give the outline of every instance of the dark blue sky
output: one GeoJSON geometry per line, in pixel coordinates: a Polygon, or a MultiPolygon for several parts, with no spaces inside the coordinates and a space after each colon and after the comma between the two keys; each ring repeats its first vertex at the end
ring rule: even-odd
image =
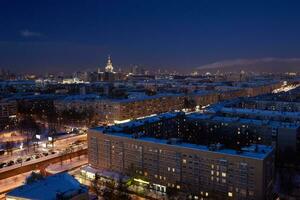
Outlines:
{"type": "Polygon", "coordinates": [[[220,60],[240,58],[284,57],[300,57],[300,5],[299,1],[277,0],[264,1],[246,0],[241,1],[221,0],[198,0],[194,1],[184,0],[131,0],[77,0],[0,0],[0,68],[8,68],[14,71],[31,71],[35,72],[70,71],[81,69],[91,69],[104,66],[108,53],[112,56],[114,65],[122,66],[132,64],[142,64],[154,68],[192,69],[201,65],[220,60]]]}

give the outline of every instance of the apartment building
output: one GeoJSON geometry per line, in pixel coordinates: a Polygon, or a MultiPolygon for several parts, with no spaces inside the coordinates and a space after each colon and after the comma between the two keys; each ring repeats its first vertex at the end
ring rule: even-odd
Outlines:
{"type": "Polygon", "coordinates": [[[0,101],[0,128],[1,130],[7,127],[8,127],[8,121],[15,120],[16,120],[17,110],[17,102],[12,100],[2,99],[0,101]]]}
{"type": "Polygon", "coordinates": [[[64,99],[56,101],[54,104],[57,111],[60,112],[67,109],[75,109],[76,111],[93,110],[95,113],[97,118],[100,122],[107,123],[112,123],[121,121],[125,120],[134,119],[150,115],[162,113],[176,110],[180,110],[184,108],[185,96],[182,94],[164,94],[166,93],[149,96],[144,95],[133,98],[121,99],[116,99],[102,98],[96,95],[80,95],[68,97],[64,99]]]}
{"type": "Polygon", "coordinates": [[[16,101],[12,101],[0,100],[0,120],[1,120],[14,116],[16,116],[17,112],[17,103],[16,101]]]}
{"type": "Polygon", "coordinates": [[[239,115],[222,116],[222,114],[214,114],[212,115],[208,114],[204,114],[194,113],[186,116],[185,135],[193,137],[191,140],[199,141],[200,140],[211,139],[216,134],[219,140],[226,140],[225,136],[226,137],[232,138],[236,137],[238,139],[234,142],[242,143],[242,139],[247,145],[254,142],[260,144],[271,145],[275,147],[280,151],[283,151],[288,148],[300,153],[300,139],[300,125],[295,123],[280,121],[276,121],[272,120],[251,118],[249,115],[248,118],[237,117],[239,115]]]}
{"type": "Polygon", "coordinates": [[[270,194],[273,186],[274,168],[274,150],[271,146],[259,145],[251,145],[243,147],[240,151],[223,147],[219,144],[207,146],[189,142],[180,135],[185,120],[180,113],[175,114],[164,114],[164,117],[158,116],[107,127],[99,127],[90,130],[88,134],[88,156],[90,165],[96,169],[103,169],[134,177],[143,177],[143,186],[161,192],[165,192],[172,187],[188,194],[192,194],[194,198],[237,199],[266,199],[270,194]],[[168,126],[163,125],[164,123],[173,124],[167,134],[164,133],[168,126]],[[155,130],[162,134],[152,134],[155,130]]]}

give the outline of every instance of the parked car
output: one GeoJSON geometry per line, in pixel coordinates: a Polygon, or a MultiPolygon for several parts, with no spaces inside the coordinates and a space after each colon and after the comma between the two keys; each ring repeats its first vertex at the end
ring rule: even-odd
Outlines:
{"type": "Polygon", "coordinates": [[[4,149],[0,149],[0,155],[4,155],[5,154],[5,150],[4,149]]]}
{"type": "Polygon", "coordinates": [[[12,160],[8,162],[7,165],[7,166],[11,166],[14,165],[14,161],[12,160]]]}
{"type": "Polygon", "coordinates": [[[4,162],[0,164],[0,168],[2,168],[7,166],[7,163],[4,162]]]}
{"type": "Polygon", "coordinates": [[[48,156],[48,153],[47,152],[43,152],[44,157],[45,156],[48,156]]]}

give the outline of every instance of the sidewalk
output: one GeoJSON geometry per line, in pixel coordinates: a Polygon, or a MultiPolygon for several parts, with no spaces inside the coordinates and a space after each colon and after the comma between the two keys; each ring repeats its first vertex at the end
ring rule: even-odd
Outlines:
{"type": "Polygon", "coordinates": [[[80,159],[77,157],[71,159],[73,160],[66,160],[61,163],[61,162],[54,164],[51,165],[46,168],[46,171],[52,174],[60,173],[61,172],[68,171],[81,166],[87,164],[88,162],[87,156],[81,156],[80,159]]]}

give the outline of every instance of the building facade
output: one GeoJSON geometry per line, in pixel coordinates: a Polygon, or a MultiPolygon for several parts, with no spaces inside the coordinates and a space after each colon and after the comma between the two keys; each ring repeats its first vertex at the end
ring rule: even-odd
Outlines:
{"type": "MultiPolygon", "coordinates": [[[[177,138],[165,138],[165,136],[158,136],[142,129],[130,132],[131,128],[136,127],[141,127],[141,122],[132,122],[128,124],[118,125],[110,127],[101,127],[90,130],[88,134],[88,156],[90,165],[96,169],[102,169],[109,170],[133,177],[143,177],[145,187],[164,192],[171,188],[175,188],[182,192],[190,194],[197,198],[234,199],[266,199],[270,194],[273,188],[274,176],[274,150],[271,146],[257,145],[251,145],[242,149],[241,151],[219,147],[211,147],[184,142],[177,138]]],[[[148,126],[152,123],[150,119],[143,123],[148,126]]],[[[164,122],[155,120],[154,123],[158,124],[164,122]]],[[[169,118],[169,122],[176,118],[169,118]]]]}

